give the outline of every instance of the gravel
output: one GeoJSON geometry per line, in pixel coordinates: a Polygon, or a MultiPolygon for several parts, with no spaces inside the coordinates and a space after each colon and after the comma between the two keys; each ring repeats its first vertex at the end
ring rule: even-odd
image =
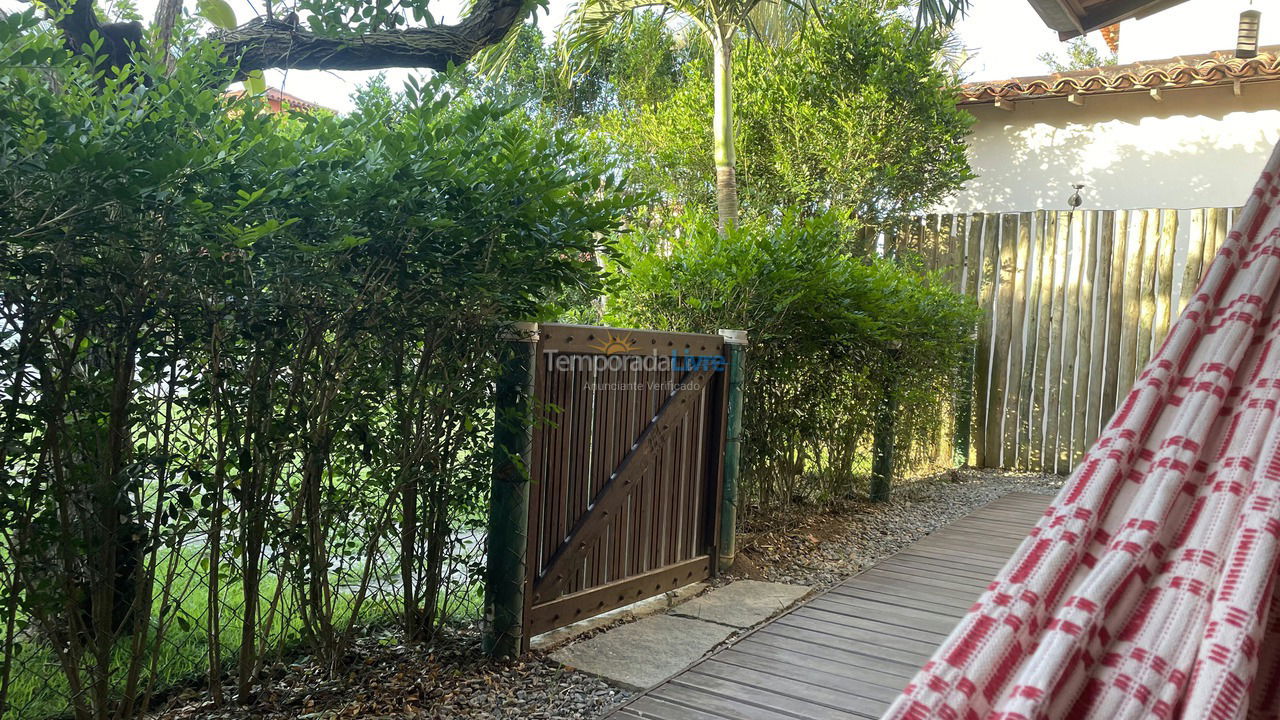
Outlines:
{"type": "MultiPolygon", "coordinates": [[[[171,699],[166,707],[152,717],[168,720],[328,719],[333,718],[488,720],[591,720],[626,701],[632,694],[590,675],[563,668],[537,652],[507,663],[486,660],[480,650],[477,630],[471,628],[450,632],[432,644],[401,644],[391,635],[357,641],[347,660],[348,673],[335,682],[319,667],[304,660],[273,668],[253,703],[245,707],[213,707],[206,693],[191,691],[171,699]]],[[[717,578],[717,584],[747,578],[825,588],[865,569],[934,530],[1009,492],[1055,493],[1062,485],[1061,477],[963,469],[896,487],[890,502],[879,504],[851,501],[823,510],[802,506],[755,517],[740,537],[738,560],[731,572],[717,578]]]]}
{"type": "Polygon", "coordinates": [[[167,720],[210,720],[366,718],[372,720],[588,720],[625,701],[632,693],[612,686],[595,677],[563,668],[536,652],[517,660],[504,662],[488,661],[480,651],[477,632],[470,630],[451,633],[432,644],[398,644],[392,636],[358,641],[347,659],[348,673],[333,681],[317,665],[304,661],[272,668],[269,679],[249,706],[215,708],[204,692],[189,692],[170,701],[169,706],[152,717],[167,720]]]}
{"type": "Polygon", "coordinates": [[[965,469],[897,486],[887,504],[851,500],[824,510],[800,505],[753,520],[740,538],[738,560],[726,580],[748,578],[826,588],[868,568],[929,533],[1012,491],[1053,495],[1061,488],[1064,478],[1051,475],[965,469]]]}

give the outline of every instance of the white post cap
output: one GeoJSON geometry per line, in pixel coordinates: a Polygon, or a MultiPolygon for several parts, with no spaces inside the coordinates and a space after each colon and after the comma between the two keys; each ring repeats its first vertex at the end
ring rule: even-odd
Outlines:
{"type": "Polygon", "coordinates": [[[723,337],[726,344],[730,344],[748,346],[748,333],[744,330],[720,329],[717,333],[723,337]]]}

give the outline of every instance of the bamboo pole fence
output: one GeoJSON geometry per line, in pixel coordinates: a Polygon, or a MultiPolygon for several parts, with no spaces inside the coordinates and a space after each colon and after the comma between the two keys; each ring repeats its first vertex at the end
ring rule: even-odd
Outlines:
{"type": "Polygon", "coordinates": [[[914,217],[898,225],[863,228],[859,245],[892,257],[913,258],[957,291],[971,298],[984,312],[975,332],[972,378],[954,404],[956,419],[949,431],[939,434],[935,458],[955,457],[973,466],[1065,474],[1071,470],[1110,420],[1186,305],[1193,299],[1204,274],[1225,241],[1239,208],[1084,210],[927,215],[914,217]]]}

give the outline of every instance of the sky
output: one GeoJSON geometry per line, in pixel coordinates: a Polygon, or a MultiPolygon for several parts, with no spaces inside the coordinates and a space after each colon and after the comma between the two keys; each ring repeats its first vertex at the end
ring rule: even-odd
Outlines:
{"type": "MultiPolygon", "coordinates": [[[[1150,17],[1121,23],[1120,62],[1160,59],[1234,48],[1239,13],[1251,5],[1262,11],[1262,44],[1280,44],[1280,0],[1189,0],[1182,5],[1150,17]]],[[[973,0],[970,12],[957,26],[957,32],[972,56],[965,68],[972,80],[987,80],[1047,73],[1049,69],[1036,57],[1047,51],[1060,52],[1065,49],[1055,33],[1047,28],[1026,0],[973,0]]],[[[270,83],[307,100],[339,110],[349,108],[348,94],[374,73],[294,72],[269,77],[270,83]]],[[[546,31],[560,24],[575,0],[550,0],[549,13],[538,16],[538,23],[546,31]]],[[[409,72],[393,71],[387,74],[393,86],[409,72]]],[[[1088,40],[1103,47],[1099,33],[1093,33],[1088,40]]]]}
{"type": "MultiPolygon", "coordinates": [[[[1150,17],[1121,23],[1120,62],[1160,59],[1234,48],[1239,13],[1251,5],[1262,12],[1262,44],[1280,44],[1280,0],[1189,0],[1182,5],[1150,17]]],[[[971,80],[989,80],[1046,73],[1049,69],[1036,58],[1046,51],[1061,52],[1064,47],[1025,0],[972,0],[972,9],[955,29],[972,56],[965,68],[971,80]]],[[[268,71],[267,82],[301,98],[340,111],[349,109],[351,92],[375,74],[370,72],[268,71]]],[[[550,0],[549,12],[539,15],[538,22],[547,34],[562,21],[575,0],[550,0]]],[[[432,6],[446,23],[457,16],[461,0],[444,0],[432,6]]],[[[231,0],[233,8],[246,19],[252,16],[254,0],[231,0]]],[[[413,71],[391,70],[386,75],[394,88],[413,71]]],[[[144,17],[152,16],[156,0],[135,0],[144,17]]],[[[13,8],[21,0],[0,0],[0,7],[13,8]]],[[[1099,33],[1092,33],[1089,40],[1103,47],[1099,33]]]]}

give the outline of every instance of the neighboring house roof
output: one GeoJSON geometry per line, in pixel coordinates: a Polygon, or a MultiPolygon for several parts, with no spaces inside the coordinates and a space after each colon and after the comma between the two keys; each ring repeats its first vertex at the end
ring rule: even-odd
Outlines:
{"type": "Polygon", "coordinates": [[[967,83],[961,87],[960,105],[988,104],[1000,101],[1008,101],[1146,91],[1280,80],[1280,44],[1261,48],[1258,56],[1250,59],[1236,59],[1232,50],[1156,61],[1149,61],[1040,76],[996,81],[967,83]]]}
{"type": "Polygon", "coordinates": [[[1059,32],[1060,39],[1066,40],[1130,18],[1147,16],[1180,4],[1186,0],[1027,0],[1050,28],[1059,32]]]}
{"type": "MultiPolygon", "coordinates": [[[[276,88],[268,87],[265,96],[267,100],[275,110],[279,111],[282,105],[286,105],[295,110],[306,111],[317,109],[327,109],[320,105],[299,98],[276,88]]],[[[243,90],[226,91],[225,96],[237,98],[245,95],[243,90]]]]}

